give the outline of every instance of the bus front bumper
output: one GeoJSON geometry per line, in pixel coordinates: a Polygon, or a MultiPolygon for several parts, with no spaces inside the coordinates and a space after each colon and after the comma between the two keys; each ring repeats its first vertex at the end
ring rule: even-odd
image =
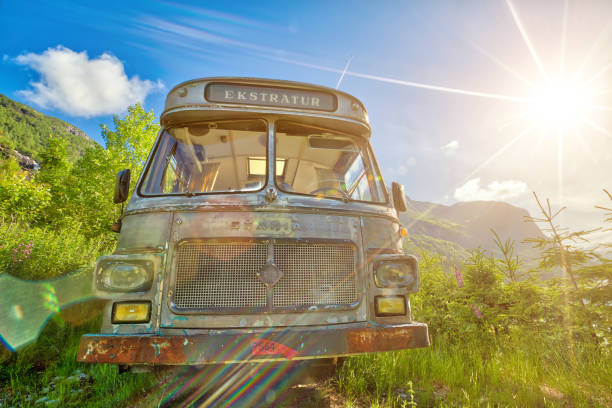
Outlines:
{"type": "Polygon", "coordinates": [[[378,325],[346,326],[342,325],[318,327],[258,330],[207,330],[201,333],[193,334],[136,335],[90,334],[82,336],[77,357],[77,361],[91,363],[184,365],[224,363],[296,360],[342,356],[364,353],[424,347],[429,346],[428,328],[426,324],[413,322],[409,324],[393,325],[378,325]]]}

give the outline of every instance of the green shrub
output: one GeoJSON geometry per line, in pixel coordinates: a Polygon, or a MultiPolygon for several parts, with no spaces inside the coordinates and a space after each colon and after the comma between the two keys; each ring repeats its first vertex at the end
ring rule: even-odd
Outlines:
{"type": "Polygon", "coordinates": [[[98,256],[112,251],[116,237],[109,234],[99,236],[95,238],[86,238],[81,230],[82,226],[78,224],[68,225],[61,229],[54,229],[37,227],[29,228],[24,228],[22,224],[12,223],[0,224],[0,273],[9,273],[14,276],[28,280],[38,280],[55,278],[83,266],[92,264],[98,256]]]}

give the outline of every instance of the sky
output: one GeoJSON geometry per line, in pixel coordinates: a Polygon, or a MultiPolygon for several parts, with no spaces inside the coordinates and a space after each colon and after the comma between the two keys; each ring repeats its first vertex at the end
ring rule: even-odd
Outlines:
{"type": "MultiPolygon", "coordinates": [[[[267,1],[138,1],[72,2],[59,0],[26,5],[18,0],[0,1],[0,93],[31,106],[44,113],[74,123],[101,144],[100,124],[112,125],[112,115],[123,115],[129,105],[140,102],[159,117],[167,92],[178,83],[198,77],[219,76],[262,77],[306,82],[340,89],[359,98],[367,108],[373,129],[371,141],[387,183],[400,181],[411,199],[446,204],[474,200],[500,200],[522,207],[537,215],[537,205],[532,194],[551,199],[552,208],[568,207],[560,214],[559,223],[573,230],[601,228],[605,213],[594,206],[611,204],[602,189],[612,190],[612,1],[607,0],[539,1],[500,0],[483,1],[311,1],[307,2],[267,1]]],[[[612,230],[592,233],[593,241],[612,242],[612,230]]]]}

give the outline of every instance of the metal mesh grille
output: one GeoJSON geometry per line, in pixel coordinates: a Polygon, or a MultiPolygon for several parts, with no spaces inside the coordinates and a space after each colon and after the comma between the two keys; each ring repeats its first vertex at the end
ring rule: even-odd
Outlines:
{"type": "Polygon", "coordinates": [[[273,300],[274,307],[281,307],[315,305],[343,305],[353,303],[357,298],[355,258],[353,247],[345,244],[306,244],[277,243],[274,247],[274,254],[275,262],[284,275],[274,289],[273,300]]]}
{"type": "Polygon", "coordinates": [[[249,307],[266,307],[266,288],[257,277],[257,272],[267,261],[267,245],[263,243],[222,243],[188,242],[179,247],[177,255],[176,278],[173,302],[177,308],[214,309],[249,307]]]}
{"type": "MultiPolygon", "coordinates": [[[[257,278],[257,273],[267,261],[268,244],[259,242],[247,243],[214,243],[193,241],[184,243],[179,246],[177,253],[175,289],[172,298],[175,307],[181,309],[198,309],[221,310],[229,308],[266,308],[266,286],[257,278]]],[[[315,305],[348,305],[357,300],[357,290],[355,256],[354,247],[348,244],[320,243],[294,243],[276,242],[273,249],[274,262],[284,275],[272,289],[272,308],[301,307],[315,305]]]]}

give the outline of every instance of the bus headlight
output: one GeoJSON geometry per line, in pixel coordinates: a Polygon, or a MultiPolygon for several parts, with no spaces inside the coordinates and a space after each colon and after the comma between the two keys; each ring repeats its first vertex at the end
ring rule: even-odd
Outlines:
{"type": "Polygon", "coordinates": [[[401,288],[410,287],[414,290],[418,290],[419,280],[419,271],[417,259],[413,256],[391,256],[378,260],[374,265],[374,272],[375,282],[378,287],[389,288],[401,288]]]}
{"type": "Polygon", "coordinates": [[[153,273],[153,262],[146,260],[130,260],[129,262],[119,261],[108,261],[99,263],[98,268],[96,286],[102,290],[116,292],[128,292],[145,291],[151,288],[153,273]]]}

